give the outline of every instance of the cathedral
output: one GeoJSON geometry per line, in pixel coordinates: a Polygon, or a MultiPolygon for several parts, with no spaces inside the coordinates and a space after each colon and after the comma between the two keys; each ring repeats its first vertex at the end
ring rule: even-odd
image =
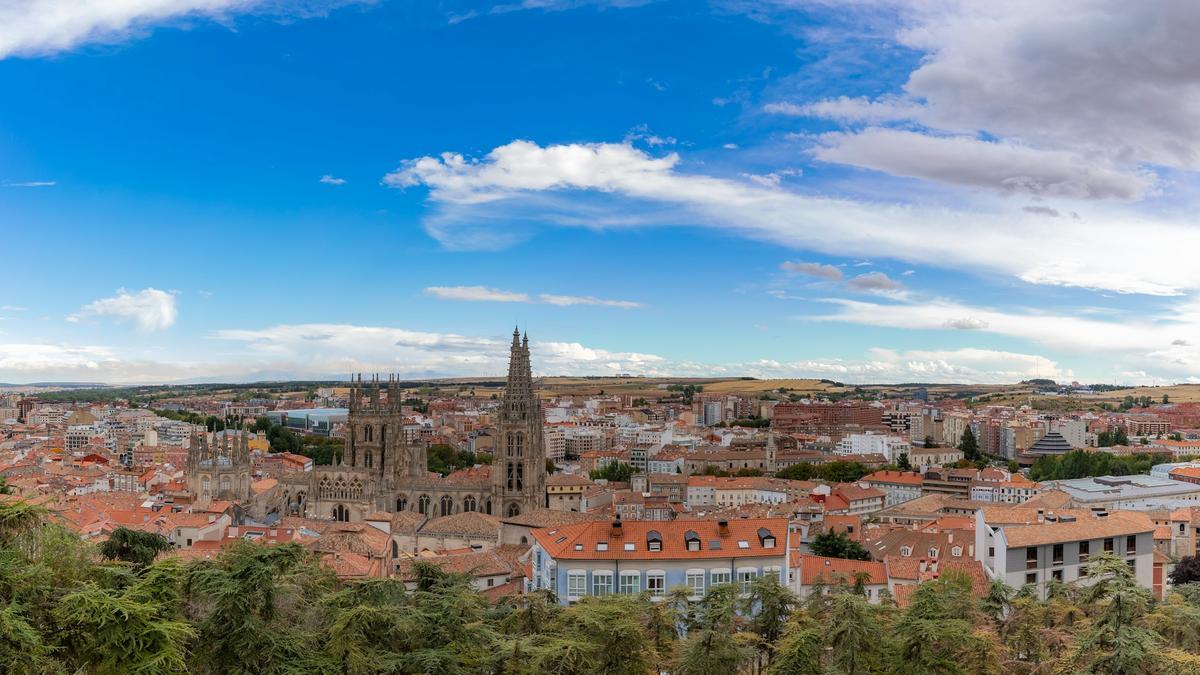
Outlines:
{"type": "MultiPolygon", "coordinates": [[[[365,382],[361,375],[352,378],[345,446],[340,464],[314,467],[313,471],[282,476],[277,487],[255,497],[248,509],[261,517],[294,516],[349,522],[361,521],[374,512],[415,511],[429,518],[470,511],[510,517],[545,506],[546,459],[543,431],[543,414],[532,379],[528,338],[513,330],[506,390],[497,413],[496,443],[492,465],[460,470],[444,477],[427,470],[427,445],[405,438],[399,378],[392,375],[382,383],[377,376],[365,382]]],[[[239,435],[240,446],[212,449],[206,441],[193,444],[188,463],[189,485],[196,495],[216,499],[248,499],[249,463],[248,454],[243,462],[244,435],[239,435]]]]}

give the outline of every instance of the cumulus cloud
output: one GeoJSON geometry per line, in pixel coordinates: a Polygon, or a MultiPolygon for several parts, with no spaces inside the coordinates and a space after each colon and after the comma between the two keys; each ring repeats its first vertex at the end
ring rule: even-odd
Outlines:
{"type": "Polygon", "coordinates": [[[0,59],[12,56],[35,56],[65,51],[87,43],[117,43],[150,31],[154,26],[190,19],[225,20],[235,14],[249,12],[286,17],[304,17],[322,14],[335,6],[350,4],[350,0],[128,0],[99,2],[92,0],[7,0],[0,3],[0,59]]]}
{"type": "Polygon", "coordinates": [[[508,302],[528,302],[530,298],[527,294],[507,291],[479,286],[457,286],[453,287],[429,287],[424,290],[425,294],[441,299],[463,301],[508,302]]]}
{"type": "Polygon", "coordinates": [[[903,284],[890,278],[885,274],[881,272],[872,272],[856,276],[846,282],[846,286],[852,289],[862,291],[895,291],[903,288],[903,284]]]}
{"type": "Polygon", "coordinates": [[[1182,336],[1200,334],[1200,304],[1190,301],[1181,303],[1144,321],[1106,320],[1028,311],[1005,311],[972,306],[945,300],[887,303],[834,298],[824,300],[838,308],[832,313],[815,317],[819,321],[838,321],[868,326],[918,330],[972,330],[1016,338],[1056,349],[1114,359],[1119,363],[1165,377],[1200,376],[1200,346],[1194,346],[1182,336]]]}
{"type": "Polygon", "coordinates": [[[319,183],[337,186],[345,185],[347,182],[344,178],[335,177],[330,174],[325,174],[319,179],[319,183]]]}
{"type": "Polygon", "coordinates": [[[819,278],[831,281],[841,281],[844,275],[841,270],[834,266],[820,263],[810,262],[798,262],[786,261],[780,264],[780,269],[785,271],[819,278]]]}
{"type": "Polygon", "coordinates": [[[634,301],[602,299],[591,296],[581,296],[542,293],[533,298],[529,294],[477,286],[456,286],[454,287],[429,287],[424,290],[425,294],[442,299],[464,301],[503,302],[536,302],[559,306],[588,305],[621,308],[641,308],[642,304],[634,301]]]}
{"type": "Polygon", "coordinates": [[[813,150],[816,159],[882,171],[890,174],[1035,196],[1092,199],[1112,198],[1133,199],[1140,197],[1155,186],[1155,176],[1135,169],[1120,170],[1066,151],[1039,150],[1006,141],[990,142],[964,136],[943,137],[896,129],[871,128],[855,133],[830,133],[822,137],[823,145],[813,150]]]}
{"type": "MultiPolygon", "coordinates": [[[[222,329],[209,336],[227,345],[220,351],[228,357],[222,361],[150,361],[128,357],[109,347],[41,344],[0,344],[0,381],[86,381],[116,383],[144,383],[178,381],[258,381],[268,379],[336,379],[354,371],[399,373],[405,377],[500,376],[506,371],[509,348],[508,335],[492,337],[416,331],[390,327],[341,324],[286,324],[254,329],[222,329]]],[[[611,375],[678,376],[833,377],[861,382],[1010,382],[1034,376],[1063,376],[1055,362],[1037,355],[976,349],[907,351],[873,348],[857,359],[826,359],[708,363],[672,359],[663,355],[607,349],[572,341],[531,341],[534,373],[540,375],[611,375]]]]}
{"type": "Polygon", "coordinates": [[[870,130],[846,133],[847,149],[825,155],[829,159],[947,183],[992,186],[1007,173],[1029,176],[1021,191],[1087,198],[1136,199],[1152,192],[1153,177],[1147,165],[1192,170],[1200,168],[1200,71],[1191,34],[1200,27],[1200,5],[1191,2],[1131,3],[1120,0],[1064,0],[1052,3],[1030,0],[996,3],[950,0],[943,2],[883,2],[894,6],[900,25],[891,35],[898,44],[923,54],[899,93],[872,99],[840,97],[816,102],[773,102],[764,109],[770,113],[824,117],[850,125],[913,124],[933,133],[894,132],[924,137],[883,136],[870,130]],[[962,153],[972,153],[980,165],[964,174],[927,165],[923,157],[898,158],[900,143],[926,151],[941,162],[959,165],[962,153]],[[1046,161],[1039,171],[1036,158],[1046,161]]]}
{"type": "Polygon", "coordinates": [[[111,318],[119,320],[133,320],[141,329],[149,331],[166,329],[173,325],[177,319],[176,297],[173,293],[153,288],[148,288],[135,292],[130,292],[123,288],[113,297],[99,299],[85,305],[77,312],[68,316],[68,321],[76,322],[96,318],[111,318]]]}
{"type": "Polygon", "coordinates": [[[865,202],[804,194],[679,170],[681,159],[677,152],[655,157],[629,145],[597,143],[541,146],[528,141],[514,141],[473,160],[453,152],[413,159],[383,178],[392,187],[426,186],[435,208],[425,222],[428,233],[455,248],[493,247],[511,242],[515,222],[599,229],[687,224],[719,228],[801,249],[843,256],[881,255],[913,263],[1008,274],[1034,284],[1064,285],[1129,293],[1169,295],[1200,287],[1200,269],[1193,264],[1187,251],[1200,249],[1200,231],[1187,222],[1124,210],[1097,209],[1083,222],[1066,222],[1051,230],[1041,216],[1006,209],[974,212],[946,208],[865,202]],[[1133,231],[1156,256],[1130,257],[1112,244],[1133,231]]]}

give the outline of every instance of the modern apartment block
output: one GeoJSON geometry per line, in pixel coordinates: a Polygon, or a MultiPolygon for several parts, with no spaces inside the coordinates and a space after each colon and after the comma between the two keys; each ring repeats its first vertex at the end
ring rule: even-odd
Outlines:
{"type": "Polygon", "coordinates": [[[1052,581],[1088,583],[1089,562],[1101,553],[1113,553],[1127,562],[1139,584],[1149,589],[1154,587],[1154,522],[1145,514],[1140,512],[1069,509],[1057,513],[1020,507],[988,507],[976,511],[975,553],[990,578],[1003,581],[1013,588],[1036,585],[1040,597],[1045,598],[1047,583],[1052,581]]]}

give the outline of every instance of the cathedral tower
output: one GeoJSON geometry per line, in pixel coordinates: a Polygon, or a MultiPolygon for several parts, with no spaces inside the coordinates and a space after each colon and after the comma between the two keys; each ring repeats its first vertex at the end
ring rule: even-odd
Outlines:
{"type": "Polygon", "coordinates": [[[534,391],[527,334],[523,341],[516,328],[513,334],[506,391],[499,411],[498,434],[492,472],[494,497],[500,517],[511,517],[545,505],[546,459],[543,432],[543,411],[534,391]]]}

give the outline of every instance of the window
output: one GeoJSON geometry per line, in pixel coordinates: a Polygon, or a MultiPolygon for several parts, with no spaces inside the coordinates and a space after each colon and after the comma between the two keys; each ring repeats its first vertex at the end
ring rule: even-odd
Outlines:
{"type": "Polygon", "coordinates": [[[596,546],[596,550],[601,552],[608,551],[608,542],[597,542],[596,546]]]}
{"type": "Polygon", "coordinates": [[[1037,583],[1037,572],[1031,572],[1026,574],[1025,581],[1026,584],[1033,584],[1037,583]]]}
{"type": "Polygon", "coordinates": [[[738,570],[738,577],[741,593],[749,593],[751,584],[758,575],[756,570],[750,569],[746,570],[738,570]]]}
{"type": "Polygon", "coordinates": [[[1063,571],[1060,569],[1052,571],[1052,579],[1059,582],[1063,581],[1063,571]]]}
{"type": "Polygon", "coordinates": [[[1079,578],[1083,578],[1088,576],[1088,565],[1081,565],[1079,568],[1079,578]]]}
{"type": "Polygon", "coordinates": [[[1131,573],[1136,574],[1136,560],[1128,560],[1127,563],[1131,573]]]}
{"type": "Polygon", "coordinates": [[[573,570],[568,572],[567,581],[567,593],[568,597],[579,597],[585,595],[586,591],[586,572],[581,570],[573,570]]]}
{"type": "Polygon", "coordinates": [[[907,557],[911,556],[912,552],[911,547],[907,546],[902,546],[900,550],[901,556],[907,557]]]}
{"type": "Polygon", "coordinates": [[[711,584],[714,585],[727,584],[732,582],[731,570],[725,569],[723,570],[711,570],[711,584]]]}
{"type": "Polygon", "coordinates": [[[930,547],[928,550],[928,556],[935,559],[939,557],[939,549],[936,547],[930,547]]]}
{"type": "Polygon", "coordinates": [[[647,572],[646,581],[646,588],[652,596],[662,596],[665,592],[665,572],[658,570],[652,570],[647,572]]]}
{"type": "Polygon", "coordinates": [[[1053,564],[1058,565],[1063,564],[1064,558],[1064,548],[1063,544],[1054,544],[1052,552],[1052,556],[1053,564]]]}
{"type": "MultiPolygon", "coordinates": [[[[1083,563],[1087,562],[1090,556],[1090,541],[1080,541],[1078,547],[1078,553],[1080,562],[1083,563]]],[[[1081,576],[1085,575],[1085,571],[1081,570],[1081,576]]]]}
{"type": "Polygon", "coordinates": [[[1103,546],[1104,552],[1110,553],[1114,551],[1114,538],[1105,538],[1103,546]]]}
{"type": "Polygon", "coordinates": [[[689,590],[689,596],[696,598],[702,597],[705,592],[705,574],[704,570],[688,570],[686,574],[686,583],[689,590]]]}
{"type": "Polygon", "coordinates": [[[634,543],[628,542],[623,544],[623,550],[628,551],[635,551],[636,548],[634,543]]]}
{"type": "Polygon", "coordinates": [[[1137,540],[1136,535],[1128,535],[1126,538],[1126,554],[1128,555],[1137,553],[1137,540]]]}
{"type": "Polygon", "coordinates": [[[1038,561],[1038,552],[1037,547],[1027,547],[1026,554],[1026,565],[1027,569],[1033,569],[1037,567],[1038,561]]]}
{"type": "Polygon", "coordinates": [[[658,531],[652,530],[647,533],[647,551],[662,551],[662,539],[661,535],[658,531]]]}
{"type": "Polygon", "coordinates": [[[995,556],[995,551],[994,547],[989,547],[988,550],[988,557],[990,558],[994,558],[995,556]]]}
{"type": "Polygon", "coordinates": [[[738,543],[738,548],[741,549],[749,549],[750,547],[748,541],[744,540],[740,540],[736,543],[738,543]]]}
{"type": "Polygon", "coordinates": [[[952,548],[951,553],[953,557],[962,557],[962,549],[959,545],[952,548]]]}
{"type": "Polygon", "coordinates": [[[593,572],[593,595],[601,596],[602,595],[609,595],[613,593],[613,576],[611,572],[599,572],[593,572]]]}
{"type": "Polygon", "coordinates": [[[640,572],[622,572],[620,576],[620,592],[623,594],[636,594],[640,592],[640,582],[641,576],[640,572]]]}

